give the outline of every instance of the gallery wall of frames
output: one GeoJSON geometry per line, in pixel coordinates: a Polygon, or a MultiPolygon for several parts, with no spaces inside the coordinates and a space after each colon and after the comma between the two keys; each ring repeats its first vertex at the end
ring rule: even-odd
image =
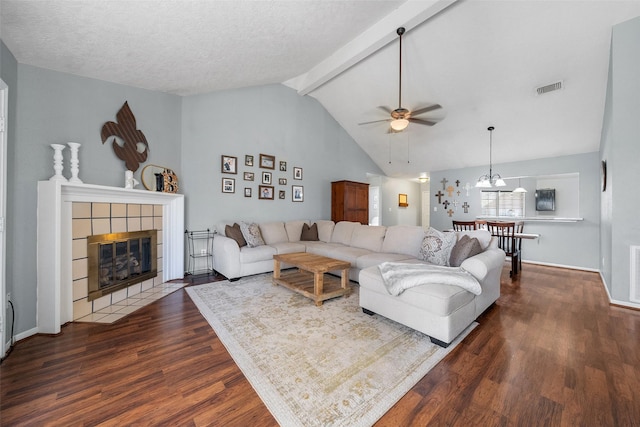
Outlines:
{"type": "Polygon", "coordinates": [[[289,200],[293,202],[304,202],[303,169],[299,167],[289,167],[287,161],[277,160],[276,156],[262,153],[256,157],[248,154],[244,156],[243,164],[239,162],[237,156],[221,154],[221,171],[223,175],[221,183],[221,190],[223,194],[234,194],[238,191],[248,198],[256,196],[261,200],[289,200]]]}

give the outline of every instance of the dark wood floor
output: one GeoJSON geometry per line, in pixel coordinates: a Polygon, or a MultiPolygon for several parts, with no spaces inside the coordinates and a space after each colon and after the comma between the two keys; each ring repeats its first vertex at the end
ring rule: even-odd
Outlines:
{"type": "MultiPolygon", "coordinates": [[[[525,264],[519,278],[510,279],[507,265],[502,273],[502,297],[479,320],[480,326],[428,374],[378,422],[378,426],[438,425],[455,426],[529,425],[640,426],[640,312],[609,305],[598,274],[525,264]]],[[[205,320],[201,316],[183,289],[111,325],[73,323],[64,327],[61,336],[35,336],[17,343],[11,355],[0,366],[1,425],[172,425],[269,426],[277,424],[205,320]]]]}

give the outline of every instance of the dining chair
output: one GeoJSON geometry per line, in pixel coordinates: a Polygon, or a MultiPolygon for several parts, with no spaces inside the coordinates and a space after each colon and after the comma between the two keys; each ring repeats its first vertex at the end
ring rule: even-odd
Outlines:
{"type": "Polygon", "coordinates": [[[515,232],[516,226],[515,222],[495,222],[487,221],[487,227],[490,234],[498,239],[498,245],[506,254],[506,255],[511,257],[511,267],[510,276],[518,274],[519,258],[519,252],[515,237],[515,232]]]}
{"type": "Polygon", "coordinates": [[[517,221],[516,223],[515,221],[516,244],[518,252],[519,264],[519,270],[523,269],[522,268],[522,237],[518,237],[517,234],[521,234],[523,233],[524,221],[517,221]]]}
{"type": "Polygon", "coordinates": [[[487,228],[487,220],[477,220],[475,221],[476,225],[476,229],[481,230],[486,230],[487,228]]]}
{"type": "Polygon", "coordinates": [[[453,227],[454,231],[476,230],[476,222],[474,221],[459,221],[453,220],[453,227]]]}

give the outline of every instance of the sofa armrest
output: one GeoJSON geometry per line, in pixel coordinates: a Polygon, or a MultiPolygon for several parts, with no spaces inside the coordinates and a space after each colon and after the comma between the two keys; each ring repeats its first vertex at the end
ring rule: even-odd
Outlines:
{"type": "Polygon", "coordinates": [[[482,282],[493,269],[501,269],[503,265],[506,256],[503,250],[496,248],[489,248],[483,252],[467,259],[462,262],[461,267],[473,275],[478,281],[482,282]]]}
{"type": "Polygon", "coordinates": [[[216,234],[213,241],[213,264],[215,270],[229,279],[240,277],[240,249],[236,241],[221,234],[216,234]]]}

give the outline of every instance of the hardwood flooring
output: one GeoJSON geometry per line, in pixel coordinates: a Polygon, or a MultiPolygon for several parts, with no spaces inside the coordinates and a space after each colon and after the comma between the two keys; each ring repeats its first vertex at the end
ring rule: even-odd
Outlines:
{"type": "MultiPolygon", "coordinates": [[[[502,272],[502,297],[479,318],[480,325],[453,351],[409,391],[376,425],[379,426],[416,426],[435,425],[458,426],[534,426],[640,426],[640,312],[609,305],[599,274],[526,264],[520,274],[511,280],[507,264],[502,272]]],[[[70,323],[58,337],[36,336],[18,342],[10,356],[0,366],[0,419],[2,425],[101,425],[269,426],[278,425],[229,355],[221,342],[182,289],[110,325],[70,323]]]]}

